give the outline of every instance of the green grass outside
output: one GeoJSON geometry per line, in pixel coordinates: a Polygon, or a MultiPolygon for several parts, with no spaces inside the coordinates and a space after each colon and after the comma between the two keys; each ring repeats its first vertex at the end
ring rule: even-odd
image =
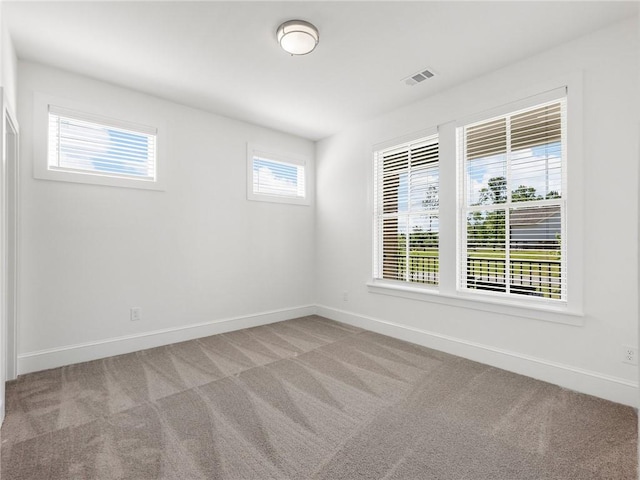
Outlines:
{"type": "MultiPolygon", "coordinates": [[[[510,256],[511,260],[522,260],[560,262],[560,251],[556,250],[528,250],[512,250],[510,256]]],[[[483,249],[481,250],[472,250],[468,251],[468,257],[472,258],[505,259],[505,252],[489,249],[483,249]]],[[[434,249],[435,250],[428,250],[410,251],[410,257],[438,257],[438,251],[434,249]]]]}
{"type": "MultiPolygon", "coordinates": [[[[553,262],[555,261],[560,262],[560,250],[535,250],[527,249],[525,250],[511,250],[510,257],[513,260],[549,261],[553,262]]],[[[505,259],[505,251],[497,251],[489,249],[468,250],[468,257],[473,258],[486,258],[505,259]]]]}

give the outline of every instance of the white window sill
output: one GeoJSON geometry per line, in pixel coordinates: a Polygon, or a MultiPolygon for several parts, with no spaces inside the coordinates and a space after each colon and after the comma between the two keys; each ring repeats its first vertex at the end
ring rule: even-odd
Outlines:
{"type": "Polygon", "coordinates": [[[44,166],[40,165],[34,165],[34,178],[41,180],[48,180],[95,185],[130,188],[147,190],[164,191],[164,185],[158,181],[119,177],[90,172],[71,172],[60,170],[48,169],[44,166]]]}
{"type": "Polygon", "coordinates": [[[275,203],[295,205],[310,206],[310,202],[309,198],[305,197],[282,196],[274,195],[263,194],[248,192],[247,199],[251,201],[255,201],[275,203]]]}
{"type": "Polygon", "coordinates": [[[584,325],[584,313],[568,309],[567,304],[551,305],[547,303],[524,302],[495,298],[488,295],[485,297],[481,294],[466,294],[462,292],[455,294],[443,293],[432,287],[408,286],[404,284],[387,282],[373,281],[366,284],[370,293],[379,294],[435,303],[464,308],[540,320],[569,325],[580,326],[584,325]]]}

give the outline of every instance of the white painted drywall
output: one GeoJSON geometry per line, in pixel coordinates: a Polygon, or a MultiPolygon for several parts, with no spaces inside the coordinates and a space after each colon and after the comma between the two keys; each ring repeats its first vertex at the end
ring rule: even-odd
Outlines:
{"type": "Polygon", "coordinates": [[[12,39],[4,23],[2,23],[2,38],[0,48],[1,48],[2,68],[0,77],[2,80],[2,86],[4,90],[4,94],[9,107],[11,111],[15,112],[17,101],[17,59],[15,50],[12,39]]]}
{"type": "MultiPolygon", "coordinates": [[[[638,190],[638,119],[640,115],[638,61],[638,32],[636,20],[617,24],[422,101],[354,126],[348,130],[319,142],[316,152],[317,210],[317,298],[321,313],[406,338],[432,345],[567,386],[631,404],[637,404],[637,368],[621,362],[621,345],[636,343],[638,311],[637,246],[638,190]],[[499,106],[513,92],[525,91],[566,74],[571,75],[582,72],[584,101],[582,158],[570,157],[570,162],[582,162],[585,194],[584,207],[585,216],[583,245],[584,291],[584,326],[573,326],[514,316],[370,293],[365,285],[371,278],[372,260],[371,249],[372,145],[499,106]],[[583,376],[574,382],[565,382],[561,369],[583,376]],[[628,392],[613,395],[602,391],[615,384],[628,392]],[[581,381],[598,383],[590,386],[579,385],[581,381]],[[343,292],[348,292],[348,301],[343,301],[343,292]],[[489,358],[498,352],[501,359],[489,358]]],[[[430,88],[427,82],[411,88],[430,88]]],[[[455,160],[449,156],[440,161],[449,162],[455,160]]],[[[455,232],[448,232],[448,238],[455,238],[455,232]]]]}
{"type": "MultiPolygon", "coordinates": [[[[250,201],[246,200],[246,163],[247,141],[309,159],[313,170],[314,144],[307,140],[208,113],[40,65],[20,62],[18,68],[19,85],[18,114],[21,127],[21,246],[19,280],[19,357],[32,359],[35,352],[53,352],[80,344],[83,352],[90,351],[93,343],[101,344],[98,357],[119,351],[106,349],[114,338],[127,337],[128,350],[151,346],[147,343],[131,341],[153,332],[171,333],[186,327],[313,304],[314,207],[250,201]],[[165,128],[158,142],[164,145],[167,188],[165,192],[69,183],[34,179],[31,171],[35,145],[46,140],[33,131],[33,106],[34,92],[66,98],[109,111],[114,107],[165,128]],[[130,321],[130,307],[142,308],[142,321],[130,321]]],[[[69,362],[80,358],[71,354],[69,362]]]]}

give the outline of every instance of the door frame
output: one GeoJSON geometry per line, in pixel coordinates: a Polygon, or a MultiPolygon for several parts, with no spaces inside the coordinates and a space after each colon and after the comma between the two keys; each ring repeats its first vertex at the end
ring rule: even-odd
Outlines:
{"type": "Polygon", "coordinates": [[[3,92],[2,113],[3,111],[2,137],[3,143],[2,147],[4,174],[4,204],[3,213],[5,217],[5,224],[3,243],[4,243],[6,271],[4,273],[6,279],[5,288],[6,342],[6,355],[5,380],[12,380],[17,378],[18,367],[17,363],[18,315],[18,293],[19,207],[19,128],[17,119],[3,92]]]}
{"type": "Polygon", "coordinates": [[[0,426],[5,417],[5,381],[17,378],[17,340],[18,286],[17,282],[18,272],[18,263],[19,197],[18,193],[19,185],[19,130],[16,117],[7,100],[4,89],[0,87],[0,110],[2,114],[0,129],[0,251],[0,426]]]}

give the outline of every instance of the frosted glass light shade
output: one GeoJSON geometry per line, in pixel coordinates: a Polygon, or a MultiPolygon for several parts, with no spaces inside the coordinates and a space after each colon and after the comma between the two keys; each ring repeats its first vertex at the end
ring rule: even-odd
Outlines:
{"type": "Polygon", "coordinates": [[[319,41],[319,34],[317,28],[309,22],[298,20],[291,20],[280,25],[277,30],[277,38],[280,45],[284,50],[292,55],[304,55],[309,53],[315,49],[319,41]]]}

